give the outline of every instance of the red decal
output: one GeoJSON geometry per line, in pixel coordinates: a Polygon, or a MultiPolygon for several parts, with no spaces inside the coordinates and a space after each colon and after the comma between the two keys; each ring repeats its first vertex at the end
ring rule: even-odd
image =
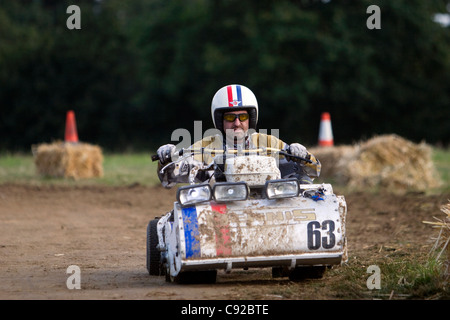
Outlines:
{"type": "Polygon", "coordinates": [[[211,203],[211,207],[214,215],[214,220],[216,232],[216,252],[217,256],[228,256],[232,254],[231,245],[231,240],[229,226],[227,217],[225,216],[227,213],[227,209],[225,204],[221,204],[211,203]]]}
{"type": "Polygon", "coordinates": [[[227,88],[228,100],[229,106],[233,106],[233,99],[232,90],[232,86],[228,86],[227,88]]]}

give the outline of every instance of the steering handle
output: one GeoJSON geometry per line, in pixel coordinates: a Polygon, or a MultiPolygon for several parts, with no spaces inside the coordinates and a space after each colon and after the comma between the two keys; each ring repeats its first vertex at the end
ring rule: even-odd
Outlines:
{"type": "MultiPolygon", "coordinates": [[[[295,158],[299,160],[303,161],[307,163],[313,163],[313,161],[312,160],[297,156],[292,155],[290,152],[290,148],[288,148],[286,152],[281,150],[276,149],[266,148],[270,151],[275,151],[282,155],[287,156],[285,157],[295,158]]],[[[157,154],[151,156],[152,161],[156,161],[161,159],[159,157],[157,154]]],[[[224,152],[223,150],[209,150],[210,152],[217,153],[224,152]]],[[[179,157],[183,155],[185,150],[183,149],[181,149],[178,153],[179,157]]],[[[203,147],[200,152],[204,152],[205,151],[203,147]]]]}

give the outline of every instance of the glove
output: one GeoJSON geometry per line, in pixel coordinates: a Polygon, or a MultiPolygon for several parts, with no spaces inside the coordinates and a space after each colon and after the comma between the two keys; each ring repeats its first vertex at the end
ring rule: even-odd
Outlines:
{"type": "MultiPolygon", "coordinates": [[[[298,143],[292,143],[289,148],[290,150],[290,154],[294,156],[303,158],[305,159],[308,155],[307,149],[302,145],[298,143]]],[[[289,160],[296,161],[301,161],[300,159],[294,158],[293,157],[289,160]]]]}
{"type": "Polygon", "coordinates": [[[158,148],[157,153],[158,156],[161,164],[163,165],[168,163],[172,161],[172,156],[175,152],[176,148],[175,145],[171,144],[167,144],[158,148]]]}

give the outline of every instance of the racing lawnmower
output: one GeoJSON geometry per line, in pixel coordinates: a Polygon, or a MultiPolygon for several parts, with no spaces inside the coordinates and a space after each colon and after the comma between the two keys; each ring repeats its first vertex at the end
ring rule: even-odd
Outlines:
{"type": "MultiPolygon", "coordinates": [[[[347,208],[344,196],[334,194],[331,184],[299,184],[298,179],[282,179],[276,156],[293,156],[281,150],[265,148],[230,154],[220,150],[181,150],[179,158],[163,167],[161,172],[172,166],[172,170],[181,170],[182,160],[195,154],[207,152],[216,156],[211,164],[194,166],[189,173],[190,184],[179,187],[173,209],[161,217],[150,220],[147,230],[147,268],[150,275],[165,275],[167,281],[188,282],[216,282],[217,269],[229,272],[236,268],[272,268],[273,277],[287,276],[293,281],[305,278],[321,278],[327,267],[347,262],[347,246],[345,224],[347,208]],[[194,177],[200,172],[208,172],[210,178],[202,183],[194,183],[194,177]]],[[[154,161],[159,158],[152,156],[154,161]]]]}

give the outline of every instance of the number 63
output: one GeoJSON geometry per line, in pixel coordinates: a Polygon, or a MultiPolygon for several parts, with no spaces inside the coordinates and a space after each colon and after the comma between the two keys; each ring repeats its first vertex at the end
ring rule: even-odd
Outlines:
{"type": "Polygon", "coordinates": [[[321,246],[325,249],[330,249],[334,247],[336,242],[335,234],[333,233],[335,230],[335,225],[334,221],[330,220],[326,220],[322,222],[322,226],[318,221],[312,221],[308,223],[307,228],[307,235],[308,249],[313,250],[318,250],[321,246]],[[322,236],[322,232],[324,232],[326,236],[322,236]]]}

